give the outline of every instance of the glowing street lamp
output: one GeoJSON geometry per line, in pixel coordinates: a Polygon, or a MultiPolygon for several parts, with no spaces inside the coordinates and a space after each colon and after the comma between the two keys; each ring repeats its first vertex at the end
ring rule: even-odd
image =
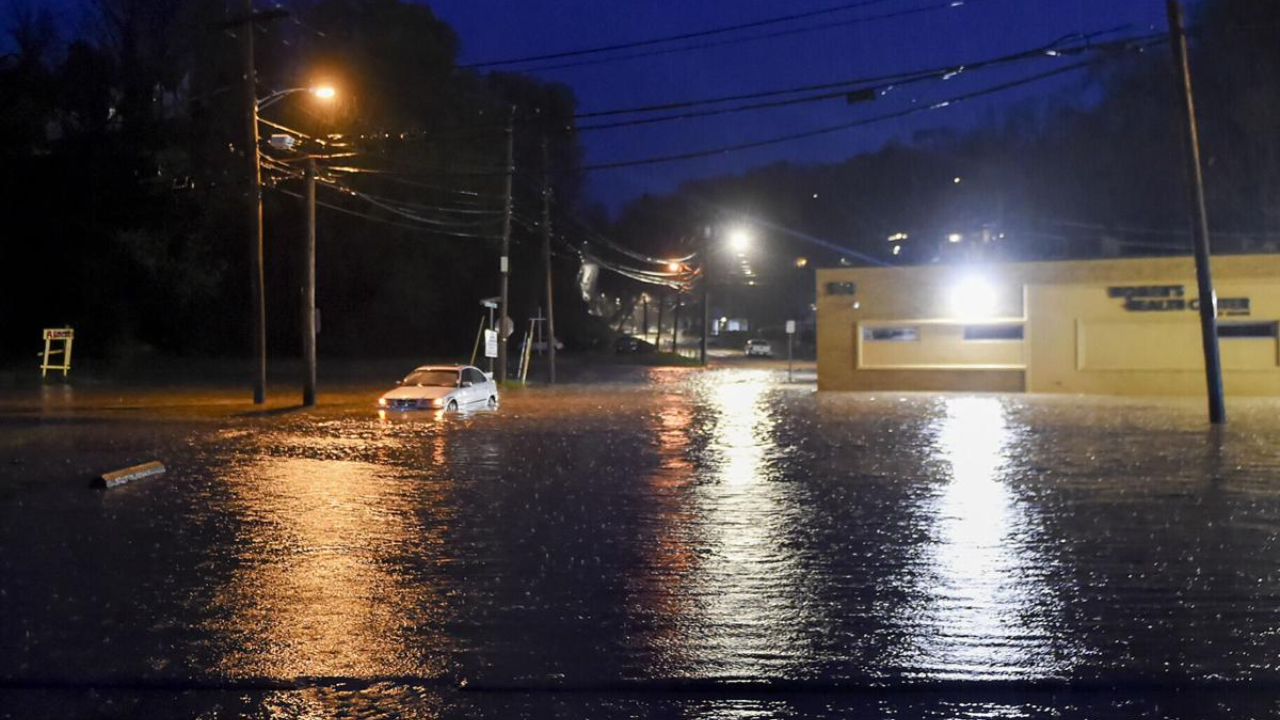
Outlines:
{"type": "Polygon", "coordinates": [[[299,93],[309,93],[318,99],[329,101],[335,98],[337,94],[336,87],[327,84],[290,88],[274,92],[256,102],[257,110],[260,111],[288,96],[299,93]]]}
{"type": "Polygon", "coordinates": [[[729,235],[729,244],[731,249],[741,254],[746,252],[749,248],[751,244],[751,236],[745,229],[735,229],[729,235]]]}

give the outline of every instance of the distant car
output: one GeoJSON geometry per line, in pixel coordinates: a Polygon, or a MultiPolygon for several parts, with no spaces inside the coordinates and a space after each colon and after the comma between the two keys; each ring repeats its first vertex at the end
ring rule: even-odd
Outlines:
{"type": "Polygon", "coordinates": [[[630,336],[622,336],[617,339],[615,343],[615,352],[621,354],[646,354],[655,352],[656,348],[652,343],[630,336]]]}
{"type": "Polygon", "coordinates": [[[490,376],[477,368],[469,366],[452,365],[448,366],[420,366],[398,383],[398,387],[382,395],[378,400],[378,406],[385,409],[402,411],[422,409],[456,410],[480,407],[496,408],[498,403],[498,393],[496,384],[490,376]]]}
{"type": "Polygon", "coordinates": [[[746,356],[759,356],[770,357],[772,354],[771,344],[767,340],[761,339],[749,339],[746,344],[744,350],[746,356]]]}

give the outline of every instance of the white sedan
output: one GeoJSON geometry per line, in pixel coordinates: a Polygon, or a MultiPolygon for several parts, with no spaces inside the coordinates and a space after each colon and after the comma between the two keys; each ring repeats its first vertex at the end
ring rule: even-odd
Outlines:
{"type": "Polygon", "coordinates": [[[422,409],[455,410],[481,407],[496,408],[498,403],[498,391],[493,378],[474,366],[424,366],[417,368],[398,383],[398,387],[382,395],[378,400],[378,407],[389,410],[409,410],[422,409]]]}

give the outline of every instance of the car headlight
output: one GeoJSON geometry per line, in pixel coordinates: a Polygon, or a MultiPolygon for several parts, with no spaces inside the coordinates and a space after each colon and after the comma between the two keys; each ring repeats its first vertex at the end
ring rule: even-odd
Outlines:
{"type": "Polygon", "coordinates": [[[381,406],[385,407],[387,404],[387,399],[384,397],[380,397],[377,402],[378,405],[381,406]]]}
{"type": "Polygon", "coordinates": [[[445,402],[445,398],[436,398],[431,401],[432,406],[438,408],[443,407],[445,402]]]}

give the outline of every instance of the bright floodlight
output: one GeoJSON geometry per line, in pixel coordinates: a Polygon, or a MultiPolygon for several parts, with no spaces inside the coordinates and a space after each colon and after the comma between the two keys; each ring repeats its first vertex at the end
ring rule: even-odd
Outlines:
{"type": "Polygon", "coordinates": [[[311,92],[318,98],[327,100],[336,97],[336,90],[333,86],[327,85],[321,85],[312,88],[311,92]]]}
{"type": "Polygon", "coordinates": [[[680,271],[681,267],[680,263],[672,261],[667,264],[667,269],[671,272],[676,272],[680,271]]]}
{"type": "Polygon", "coordinates": [[[740,229],[732,230],[729,236],[730,247],[735,251],[741,253],[746,251],[749,247],[751,243],[751,237],[747,231],[740,229]]]}
{"type": "Polygon", "coordinates": [[[984,278],[973,276],[961,279],[951,290],[950,297],[950,306],[952,314],[957,317],[967,319],[992,317],[995,312],[997,304],[997,297],[994,289],[984,278]]]}
{"type": "Polygon", "coordinates": [[[948,237],[948,241],[951,243],[960,243],[963,239],[963,235],[959,233],[951,233],[948,237]]]}

